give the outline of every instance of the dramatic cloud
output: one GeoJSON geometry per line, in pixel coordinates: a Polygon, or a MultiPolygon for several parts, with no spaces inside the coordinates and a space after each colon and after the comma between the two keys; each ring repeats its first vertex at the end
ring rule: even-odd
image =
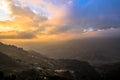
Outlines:
{"type": "Polygon", "coordinates": [[[120,26],[120,18],[119,13],[120,15],[120,8],[119,10],[120,4],[120,0],[1,0],[0,5],[2,5],[0,8],[0,39],[22,39],[41,40],[52,40],[60,38],[65,39],[75,38],[80,37],[84,34],[88,34],[86,35],[87,37],[89,36],[88,32],[91,32],[89,33],[96,31],[98,32],[102,30],[107,30],[113,28],[119,28],[120,26]]]}
{"type": "Polygon", "coordinates": [[[93,30],[102,29],[107,29],[112,28],[110,27],[116,28],[120,27],[120,18],[119,13],[120,15],[120,8],[119,10],[120,4],[120,0],[73,0],[73,3],[71,8],[70,15],[68,17],[70,21],[69,21],[71,28],[74,28],[71,26],[75,26],[73,27],[76,28],[76,30],[80,29],[84,30],[85,29],[93,28],[93,30]]]}
{"type": "MultiPolygon", "coordinates": [[[[43,12],[39,13],[36,13],[33,9],[37,7],[31,8],[30,7],[26,5],[27,6],[23,6],[26,2],[27,5],[28,1],[29,0],[23,0],[25,1],[21,2],[19,0],[15,3],[16,2],[11,0],[7,0],[3,3],[6,3],[10,13],[9,15],[11,16],[11,20],[1,21],[0,22],[0,26],[1,30],[0,30],[2,34],[1,33],[0,36],[2,38],[7,38],[7,36],[12,39],[17,38],[33,38],[34,36],[34,35],[39,37],[47,34],[49,35],[54,29],[63,25],[64,23],[64,19],[63,19],[65,14],[64,11],[65,10],[64,7],[60,7],[62,8],[58,10],[58,7],[56,7],[50,3],[45,2],[41,0],[37,0],[39,1],[37,2],[34,1],[35,2],[34,4],[40,2],[38,3],[45,6],[44,8],[47,10],[46,13],[48,15],[44,15],[40,14],[43,12]],[[13,33],[15,32],[16,33],[11,35],[9,32],[13,32],[13,33]],[[4,33],[8,35],[3,36],[4,33]],[[48,10],[49,13],[47,13],[48,10]],[[21,4],[22,2],[22,5],[21,4]]],[[[33,0],[30,0],[31,3],[33,3],[33,1],[33,0]]],[[[41,6],[39,9],[41,10],[41,6]]]]}

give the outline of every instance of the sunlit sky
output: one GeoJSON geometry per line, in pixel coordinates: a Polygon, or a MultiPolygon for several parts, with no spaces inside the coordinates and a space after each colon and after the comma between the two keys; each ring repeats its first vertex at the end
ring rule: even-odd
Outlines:
{"type": "Polygon", "coordinates": [[[102,33],[107,31],[111,33],[113,31],[114,33],[117,29],[117,32],[119,32],[120,24],[120,0],[0,0],[0,40],[4,42],[6,41],[13,42],[18,42],[22,41],[26,42],[33,41],[46,41],[61,40],[65,40],[73,38],[86,37],[88,37],[96,35],[99,33],[102,33]]]}

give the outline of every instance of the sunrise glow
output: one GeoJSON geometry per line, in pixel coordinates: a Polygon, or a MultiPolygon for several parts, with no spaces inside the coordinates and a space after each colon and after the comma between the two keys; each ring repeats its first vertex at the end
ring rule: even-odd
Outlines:
{"type": "MultiPolygon", "coordinates": [[[[107,1],[105,1],[101,2],[100,0],[97,1],[93,0],[59,0],[61,1],[55,0],[9,0],[2,0],[0,3],[0,5],[3,5],[0,8],[0,38],[2,41],[6,41],[10,40],[14,41],[18,40],[21,41],[25,40],[26,41],[45,41],[62,40],[66,40],[76,38],[83,38],[83,34],[85,34],[84,37],[90,37],[92,32],[93,33],[96,34],[96,32],[104,30],[104,31],[112,28],[119,28],[119,14],[115,12],[117,11],[120,12],[116,9],[113,9],[116,7],[111,7],[112,2],[111,0],[108,4],[107,1]],[[113,10],[111,13],[111,9],[113,10]],[[104,8],[104,9],[102,8],[103,6],[104,8]],[[88,10],[89,12],[89,13],[87,12],[88,10]],[[115,21],[115,25],[114,23],[115,21]]],[[[113,2],[114,4],[112,5],[120,6],[117,4],[118,0],[117,0],[113,2]]]]}

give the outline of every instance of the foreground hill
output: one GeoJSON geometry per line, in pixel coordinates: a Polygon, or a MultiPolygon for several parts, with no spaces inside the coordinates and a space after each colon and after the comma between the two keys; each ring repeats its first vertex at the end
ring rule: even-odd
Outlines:
{"type": "MultiPolygon", "coordinates": [[[[49,78],[49,76],[59,76],[59,78],[60,78],[64,77],[65,79],[65,80],[69,79],[69,80],[73,79],[71,80],[88,80],[86,79],[93,80],[98,80],[100,76],[98,72],[87,62],[75,60],[59,59],[54,59],[48,58],[42,55],[41,54],[34,51],[25,51],[24,49],[16,47],[17,46],[2,44],[4,43],[0,43],[1,60],[1,63],[0,64],[6,66],[12,66],[16,67],[14,69],[19,65],[22,65],[17,69],[16,69],[18,73],[18,76],[23,78],[21,79],[23,80],[27,80],[23,77],[30,78],[34,78],[30,76],[28,77],[25,76],[32,74],[31,72],[34,71],[34,70],[29,70],[31,69],[35,69],[35,74],[40,76],[42,75],[43,77],[47,77],[48,79],[48,80],[52,80],[50,79],[49,78]],[[20,67],[23,71],[22,72],[19,72],[20,67]],[[23,69],[23,65],[25,68],[23,69]],[[37,69],[38,72],[36,72],[37,69]],[[24,69],[25,71],[24,73],[24,69]],[[20,76],[21,75],[23,76],[20,76]]],[[[7,72],[7,68],[5,68],[6,70],[7,72]]],[[[18,80],[20,79],[19,77],[18,80]]],[[[30,80],[32,79],[27,79],[30,80]]],[[[43,78],[42,80],[44,80],[43,78]]]]}
{"type": "Polygon", "coordinates": [[[75,60],[73,59],[54,59],[48,58],[42,55],[41,54],[34,51],[27,51],[21,48],[19,48],[15,46],[8,45],[1,43],[0,44],[0,80],[119,80],[120,78],[119,76],[120,72],[120,64],[119,62],[117,63],[108,64],[100,66],[92,67],[88,62],[75,60]]]}
{"type": "Polygon", "coordinates": [[[18,68],[19,70],[21,66],[22,69],[22,65],[18,64],[15,60],[8,56],[3,53],[0,52],[0,69],[3,70],[8,70],[9,71],[17,69],[18,68]]]}
{"type": "Polygon", "coordinates": [[[102,80],[120,80],[120,62],[115,63],[107,64],[97,67],[95,68],[98,69],[98,70],[102,76],[102,80]]]}
{"type": "Polygon", "coordinates": [[[51,62],[51,60],[46,57],[45,57],[38,53],[34,51],[26,51],[22,48],[19,48],[13,45],[8,45],[1,43],[0,44],[0,52],[1,52],[10,57],[14,59],[19,63],[26,65],[33,66],[39,66],[43,68],[48,68],[49,65],[49,68],[52,68],[52,65],[48,62],[51,62]]]}

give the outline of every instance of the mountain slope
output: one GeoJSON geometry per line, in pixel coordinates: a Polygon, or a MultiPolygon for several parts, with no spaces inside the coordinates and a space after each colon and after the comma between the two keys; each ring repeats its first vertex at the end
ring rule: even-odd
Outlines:
{"type": "Polygon", "coordinates": [[[120,80],[120,74],[119,76],[120,72],[120,62],[115,63],[107,64],[97,67],[96,67],[100,73],[103,77],[103,80],[120,80]]]}
{"type": "MultiPolygon", "coordinates": [[[[11,61],[9,60],[8,60],[10,56],[12,58],[13,58],[16,63],[17,60],[17,63],[24,65],[26,65],[28,69],[32,69],[31,68],[38,70],[46,71],[48,73],[58,74],[59,76],[59,73],[61,74],[65,74],[60,76],[63,77],[69,78],[65,76],[69,74],[71,74],[70,78],[71,77],[79,79],[78,80],[84,77],[89,78],[89,80],[95,80],[99,78],[99,74],[98,73],[89,63],[82,61],[75,60],[59,59],[60,60],[48,58],[42,55],[41,54],[34,51],[26,51],[21,48],[18,48],[14,46],[8,45],[6,45],[2,43],[0,43],[0,50],[2,53],[5,52],[4,55],[10,55],[9,56],[9,57],[7,57],[4,58],[4,56],[3,57],[1,56],[5,62],[6,61],[7,61],[5,65],[7,66],[8,65],[7,62],[11,61]],[[60,71],[62,70],[64,72],[59,72],[60,71]],[[68,73],[65,72],[68,71],[68,73]],[[55,71],[59,71],[57,72],[55,71]]],[[[14,65],[14,63],[10,63],[10,65],[14,65]]],[[[2,62],[1,64],[3,64],[2,62]]]]}
{"type": "Polygon", "coordinates": [[[50,66],[48,62],[49,62],[47,57],[43,57],[43,56],[35,52],[31,51],[32,52],[28,51],[25,51],[24,49],[16,47],[17,46],[2,44],[4,43],[0,43],[0,52],[2,52],[6,55],[7,55],[12,58],[19,62],[20,63],[24,64],[25,65],[34,66],[38,66],[43,67],[50,66]]]}
{"type": "Polygon", "coordinates": [[[20,69],[21,67],[22,69],[22,65],[19,64],[13,59],[3,53],[0,52],[0,70],[14,70],[18,68],[20,69]]]}

